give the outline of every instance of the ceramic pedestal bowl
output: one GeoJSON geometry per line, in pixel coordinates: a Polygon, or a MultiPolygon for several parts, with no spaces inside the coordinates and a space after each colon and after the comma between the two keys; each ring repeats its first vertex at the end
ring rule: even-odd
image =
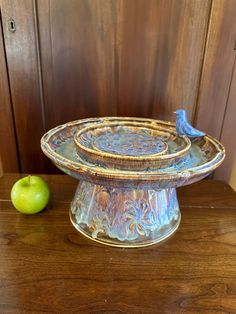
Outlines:
{"type": "Polygon", "coordinates": [[[41,146],[43,151],[59,169],[80,181],[70,208],[70,219],[75,228],[89,238],[104,244],[123,247],[137,247],[149,245],[162,241],[174,233],[178,228],[181,217],[176,192],[177,187],[193,183],[205,177],[221,164],[225,156],[224,147],[215,139],[208,135],[190,141],[188,137],[177,134],[173,123],[156,120],[137,118],[107,117],[78,120],[57,127],[47,132],[41,139],[41,146]]]}

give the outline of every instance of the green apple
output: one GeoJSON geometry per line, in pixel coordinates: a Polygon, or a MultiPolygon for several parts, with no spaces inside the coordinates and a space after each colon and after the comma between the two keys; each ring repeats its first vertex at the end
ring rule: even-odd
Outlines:
{"type": "Polygon", "coordinates": [[[14,206],[19,212],[26,214],[34,214],[39,212],[45,208],[48,203],[50,195],[50,191],[48,186],[46,182],[42,178],[38,176],[27,176],[17,181],[13,186],[11,192],[11,199],[14,206]]]}

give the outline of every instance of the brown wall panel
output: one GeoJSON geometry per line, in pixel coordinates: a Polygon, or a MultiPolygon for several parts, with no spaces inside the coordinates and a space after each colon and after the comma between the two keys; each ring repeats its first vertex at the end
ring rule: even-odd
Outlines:
{"type": "Polygon", "coordinates": [[[47,170],[46,165],[47,161],[41,152],[39,143],[41,135],[45,132],[44,123],[44,117],[41,99],[38,52],[37,47],[37,34],[35,16],[35,10],[34,1],[28,0],[15,0],[13,1],[3,0],[1,5],[3,29],[10,82],[12,101],[14,113],[21,168],[22,172],[43,172],[47,170]],[[9,32],[8,23],[10,18],[14,19],[16,27],[16,32],[9,32]]]}
{"type": "Polygon", "coordinates": [[[0,20],[0,154],[1,172],[18,172],[19,170],[17,151],[17,146],[15,137],[13,117],[12,113],[11,100],[9,86],[7,68],[5,57],[3,37],[2,34],[2,26],[0,20]]]}
{"type": "Polygon", "coordinates": [[[191,119],[195,105],[204,47],[210,9],[210,1],[191,1],[187,0],[173,1],[169,0],[159,1],[151,0],[147,1],[140,0],[136,1],[124,1],[121,12],[120,38],[121,36],[120,58],[119,111],[119,115],[135,115],[149,117],[161,118],[169,120],[174,120],[175,116],[173,112],[176,108],[181,107],[186,108],[191,119]]]}
{"type": "Polygon", "coordinates": [[[214,178],[224,180],[231,183],[234,188],[236,187],[236,176],[232,174],[233,169],[236,165],[236,151],[235,134],[234,130],[236,125],[236,66],[234,66],[234,70],[232,79],[230,87],[230,91],[225,114],[223,126],[222,131],[221,138],[220,138],[226,149],[226,157],[224,163],[215,172],[214,178]]]}
{"type": "Polygon", "coordinates": [[[202,74],[198,104],[198,113],[196,117],[196,121],[197,127],[212,135],[219,139],[223,125],[224,115],[232,77],[233,66],[236,53],[235,47],[236,37],[236,0],[213,0],[209,30],[202,74]]]}
{"type": "Polygon", "coordinates": [[[67,1],[59,0],[39,0],[38,5],[38,13],[43,76],[43,81],[46,110],[46,119],[48,128],[67,121],[85,117],[109,115],[154,117],[174,120],[173,110],[181,106],[187,109],[191,118],[194,111],[197,93],[210,8],[210,1],[178,0],[132,0],[128,1],[116,0],[67,1]]]}
{"type": "Polygon", "coordinates": [[[37,0],[2,0],[3,26],[15,121],[21,166],[24,172],[48,172],[48,161],[42,155],[39,143],[41,135],[48,129],[64,122],[86,117],[108,115],[153,117],[174,120],[173,111],[178,107],[187,108],[191,120],[195,111],[198,89],[211,5],[211,0],[200,1],[190,0],[37,0]],[[16,31],[12,34],[8,29],[8,18],[13,18],[16,23],[16,31]]]}
{"type": "Polygon", "coordinates": [[[116,115],[116,77],[117,73],[116,66],[116,20],[118,13],[118,1],[114,0],[100,0],[77,1],[51,0],[50,1],[40,0],[38,4],[41,55],[42,57],[44,94],[45,94],[47,128],[48,128],[67,121],[92,116],[116,115]]]}

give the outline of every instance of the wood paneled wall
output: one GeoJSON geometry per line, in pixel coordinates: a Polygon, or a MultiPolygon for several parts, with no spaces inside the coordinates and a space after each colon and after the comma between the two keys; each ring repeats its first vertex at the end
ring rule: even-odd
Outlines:
{"type": "Polygon", "coordinates": [[[8,78],[7,67],[5,55],[4,43],[2,33],[2,26],[0,22],[0,175],[4,172],[19,172],[19,162],[17,150],[17,146],[15,134],[14,122],[14,118],[12,110],[10,88],[8,78]]]}
{"type": "Polygon", "coordinates": [[[222,166],[218,168],[215,172],[214,178],[224,180],[230,183],[235,189],[236,185],[236,176],[232,174],[236,164],[236,148],[234,134],[234,130],[236,123],[236,68],[235,64],[236,56],[236,0],[214,0],[212,6],[207,40],[200,86],[199,90],[199,94],[196,119],[196,123],[197,127],[217,138],[223,143],[226,149],[226,158],[222,166]]]}
{"type": "MultiPolygon", "coordinates": [[[[229,49],[229,39],[234,37],[233,31],[225,39],[219,31],[227,32],[234,17],[234,0],[47,0],[1,0],[1,14],[8,75],[11,92],[11,102],[14,114],[17,147],[19,155],[20,169],[25,172],[49,172],[51,167],[41,152],[39,142],[41,135],[47,130],[59,124],[84,117],[113,115],[124,116],[144,116],[174,121],[173,111],[180,106],[187,109],[191,120],[196,122],[204,130],[216,130],[216,126],[209,127],[208,120],[205,110],[212,113],[214,102],[208,102],[218,81],[211,82],[213,74],[223,67],[217,64],[217,59],[221,58],[222,64],[226,63],[224,77],[226,77],[223,87],[225,92],[229,84],[229,74],[233,57],[229,54],[217,51],[216,46],[229,49]],[[9,31],[9,18],[15,20],[16,32],[9,31]]],[[[223,110],[218,102],[217,116],[222,117],[223,110]]],[[[224,102],[224,97],[219,93],[218,97],[224,102]]]]}
{"type": "Polygon", "coordinates": [[[42,104],[42,97],[39,56],[39,50],[37,34],[37,26],[35,2],[30,0],[22,0],[10,1],[2,1],[1,10],[7,62],[11,93],[11,97],[14,114],[17,142],[18,146],[21,172],[43,172],[47,171],[46,165],[47,161],[40,150],[40,139],[42,135],[46,130],[44,123],[44,114],[42,104]],[[10,19],[14,19],[16,31],[12,33],[9,29],[9,23],[10,19]]]}
{"type": "Polygon", "coordinates": [[[203,55],[203,51],[211,1],[167,0],[102,0],[98,1],[90,0],[79,0],[67,2],[63,0],[40,0],[38,4],[38,11],[39,33],[42,61],[42,73],[45,99],[46,123],[48,128],[72,119],[95,116],[113,115],[155,117],[170,119],[174,119],[173,110],[180,105],[188,109],[190,117],[194,110],[203,55]]]}
{"type": "Polygon", "coordinates": [[[229,94],[227,102],[227,106],[225,112],[223,126],[220,140],[223,142],[226,149],[226,158],[224,162],[224,167],[221,167],[216,171],[215,176],[216,179],[220,179],[230,183],[236,191],[236,149],[235,132],[234,132],[236,125],[236,66],[234,63],[234,69],[232,79],[231,81],[229,94]]]}
{"type": "Polygon", "coordinates": [[[221,138],[222,129],[224,124],[224,118],[227,105],[227,100],[229,95],[236,53],[236,0],[213,0],[212,7],[205,54],[201,80],[199,91],[198,108],[198,114],[196,117],[196,122],[198,127],[206,132],[219,139],[221,138]]]}

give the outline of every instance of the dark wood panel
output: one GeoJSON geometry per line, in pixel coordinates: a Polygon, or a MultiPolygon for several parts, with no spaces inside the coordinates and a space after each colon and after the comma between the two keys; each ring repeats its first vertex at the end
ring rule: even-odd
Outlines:
{"type": "MultiPolygon", "coordinates": [[[[47,177],[54,195],[60,199],[53,198],[47,210],[32,216],[22,215],[16,212],[9,201],[0,201],[0,313],[7,313],[123,313],[186,313],[190,314],[203,313],[235,313],[236,286],[235,282],[236,274],[236,240],[236,195],[229,186],[221,182],[205,181],[181,188],[180,198],[182,217],[180,228],[173,237],[160,246],[156,245],[150,247],[137,249],[121,249],[102,246],[80,235],[71,225],[68,215],[69,204],[62,199],[67,199],[75,182],[68,178],[63,187],[62,176],[47,177]],[[191,198],[195,198],[194,205],[191,198]]],[[[16,179],[20,176],[5,176],[0,182],[0,196],[4,189],[9,195],[12,184],[12,178],[16,179]]]]}
{"type": "Polygon", "coordinates": [[[213,0],[211,15],[211,20],[209,30],[205,56],[200,88],[200,92],[198,102],[198,113],[196,117],[196,121],[197,127],[212,135],[219,139],[223,125],[224,114],[232,76],[233,66],[236,53],[235,47],[236,33],[236,4],[235,0],[213,0]]]}
{"type": "Polygon", "coordinates": [[[39,172],[46,171],[46,165],[47,161],[40,149],[40,138],[45,131],[44,124],[44,115],[41,100],[39,64],[37,44],[37,36],[34,1],[28,0],[19,0],[13,1],[3,0],[1,3],[2,18],[7,60],[9,73],[12,99],[19,150],[20,162],[22,171],[27,172],[39,172]],[[10,18],[14,19],[16,26],[16,32],[9,32],[8,24],[10,18]]]}
{"type": "Polygon", "coordinates": [[[1,76],[0,83],[0,144],[0,158],[1,168],[2,172],[18,172],[19,168],[17,152],[17,147],[14,129],[13,115],[12,113],[11,100],[9,86],[7,68],[5,57],[4,45],[2,33],[2,26],[0,20],[0,78],[1,76]]]}
{"type": "Polygon", "coordinates": [[[191,118],[194,113],[209,17],[211,1],[179,0],[129,0],[73,0],[69,2],[61,0],[15,1],[3,0],[3,21],[15,119],[22,171],[35,172],[49,171],[48,163],[41,153],[39,139],[44,131],[66,121],[92,116],[117,115],[153,117],[174,120],[173,111],[180,106],[187,109],[191,118]],[[10,16],[16,20],[16,32],[10,34],[7,23],[10,16]]]}
{"type": "Polygon", "coordinates": [[[161,118],[169,120],[174,120],[175,116],[173,112],[176,108],[182,107],[187,109],[191,119],[195,104],[204,46],[209,14],[210,5],[210,1],[191,1],[187,0],[173,1],[165,0],[161,1],[151,0],[147,1],[140,0],[136,1],[126,1],[122,2],[119,30],[120,35],[119,60],[120,69],[119,80],[119,108],[118,113],[121,115],[135,115],[149,117],[161,118]]]}
{"type": "Polygon", "coordinates": [[[43,73],[43,82],[45,95],[47,128],[51,127],[66,121],[91,116],[114,115],[155,117],[169,119],[174,119],[173,109],[181,106],[187,109],[191,118],[195,104],[209,14],[210,1],[191,1],[185,0],[177,1],[155,0],[121,1],[108,0],[74,1],[67,2],[60,0],[40,0],[38,4],[38,10],[43,73]]]}
{"type": "Polygon", "coordinates": [[[86,1],[76,0],[68,2],[63,0],[52,0],[48,1],[42,0],[38,2],[38,9],[40,36],[40,42],[42,58],[43,72],[43,81],[45,94],[46,110],[47,128],[54,126],[67,121],[78,119],[90,116],[116,115],[116,91],[115,87],[117,74],[116,65],[116,21],[118,14],[118,1],[114,0],[92,0],[86,1]]]}
{"type": "Polygon", "coordinates": [[[234,67],[234,71],[232,79],[230,86],[230,90],[224,120],[221,137],[221,140],[224,145],[226,149],[226,158],[224,162],[215,172],[215,178],[219,178],[226,181],[232,184],[236,190],[236,153],[235,134],[234,132],[236,124],[236,64],[234,67]]]}

